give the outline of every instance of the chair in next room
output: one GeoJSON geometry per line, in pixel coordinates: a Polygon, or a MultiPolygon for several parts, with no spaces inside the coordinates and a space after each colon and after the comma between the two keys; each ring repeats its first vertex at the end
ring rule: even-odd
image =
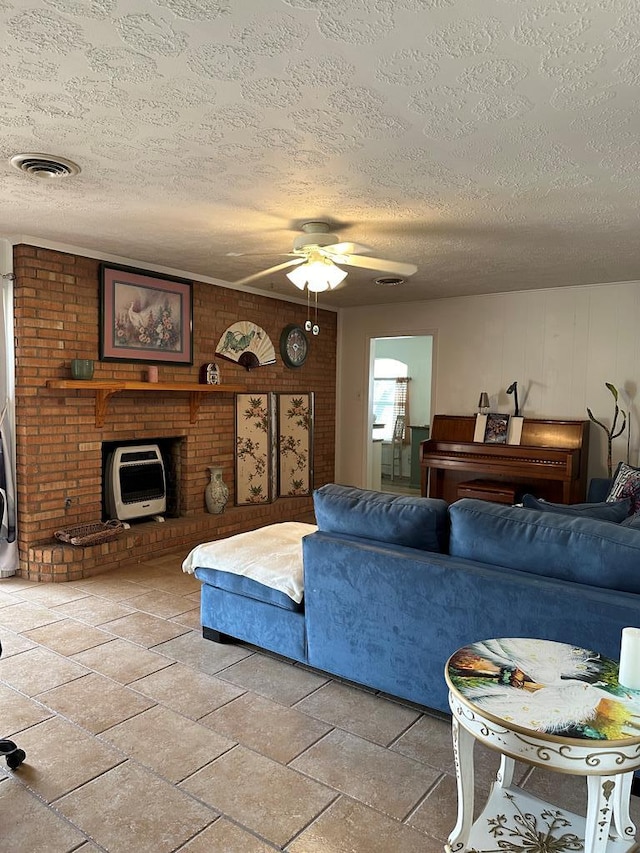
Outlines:
{"type": "Polygon", "coordinates": [[[402,414],[396,417],[391,442],[391,474],[390,478],[393,483],[396,473],[396,460],[398,464],[398,476],[402,478],[402,455],[405,431],[405,418],[402,414]]]}

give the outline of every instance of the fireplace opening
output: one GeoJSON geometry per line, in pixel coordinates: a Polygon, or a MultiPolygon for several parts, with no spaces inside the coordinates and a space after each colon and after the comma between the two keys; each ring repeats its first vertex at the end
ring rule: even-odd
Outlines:
{"type": "Polygon", "coordinates": [[[154,438],[143,441],[138,440],[102,442],[102,508],[103,520],[114,519],[130,522],[145,521],[154,516],[175,517],[179,516],[179,477],[180,461],[179,447],[184,438],[154,438]]]}

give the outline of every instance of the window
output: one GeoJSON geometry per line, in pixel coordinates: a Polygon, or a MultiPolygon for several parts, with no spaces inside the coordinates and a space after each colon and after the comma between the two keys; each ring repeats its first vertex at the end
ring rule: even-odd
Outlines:
{"type": "Polygon", "coordinates": [[[384,425],[373,430],[373,438],[391,442],[396,416],[404,416],[406,425],[408,416],[407,409],[407,403],[408,365],[395,359],[381,358],[376,358],[374,362],[373,403],[373,409],[374,423],[384,425]]]}

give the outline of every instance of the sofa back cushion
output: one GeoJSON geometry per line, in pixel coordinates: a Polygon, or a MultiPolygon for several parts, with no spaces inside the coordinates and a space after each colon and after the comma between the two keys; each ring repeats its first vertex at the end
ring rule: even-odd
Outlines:
{"type": "Polygon", "coordinates": [[[628,517],[631,509],[631,499],[627,498],[620,500],[589,503],[582,503],[569,505],[550,502],[536,497],[530,494],[525,494],[522,499],[522,506],[529,509],[536,509],[541,511],[593,518],[614,523],[621,523],[628,517]]]}
{"type": "Polygon", "coordinates": [[[594,519],[501,505],[470,499],[462,499],[450,506],[450,551],[452,555],[564,580],[640,594],[640,531],[594,519]]]}
{"type": "Polygon", "coordinates": [[[587,493],[587,501],[592,502],[600,502],[605,501],[610,491],[613,480],[612,478],[592,478],[589,482],[587,493]]]}
{"type": "Polygon", "coordinates": [[[449,522],[446,502],[438,499],[395,495],[334,484],[327,484],[316,490],[313,495],[316,520],[319,530],[352,536],[429,551],[445,553],[447,549],[449,522]]]}

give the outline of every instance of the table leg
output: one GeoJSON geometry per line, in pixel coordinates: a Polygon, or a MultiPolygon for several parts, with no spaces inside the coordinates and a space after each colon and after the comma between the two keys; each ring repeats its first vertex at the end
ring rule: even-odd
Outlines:
{"type": "Polygon", "coordinates": [[[496,778],[498,786],[502,788],[508,788],[512,785],[515,768],[515,760],[503,754],[502,753],[500,766],[496,778]]]}
{"type": "Polygon", "coordinates": [[[588,804],[585,829],[584,853],[604,853],[607,845],[615,798],[614,792],[620,781],[620,776],[599,776],[591,775],[587,777],[588,795],[588,804]]]}
{"type": "Polygon", "coordinates": [[[628,772],[617,777],[617,783],[613,793],[613,823],[615,831],[611,835],[628,841],[635,841],[636,828],[630,817],[629,809],[631,788],[633,777],[633,772],[628,772]]]}
{"type": "Polygon", "coordinates": [[[474,752],[475,738],[454,718],[452,722],[452,732],[457,784],[457,799],[458,805],[457,822],[448,839],[447,850],[451,853],[455,853],[465,848],[471,829],[473,821],[474,801],[474,752]]]}

